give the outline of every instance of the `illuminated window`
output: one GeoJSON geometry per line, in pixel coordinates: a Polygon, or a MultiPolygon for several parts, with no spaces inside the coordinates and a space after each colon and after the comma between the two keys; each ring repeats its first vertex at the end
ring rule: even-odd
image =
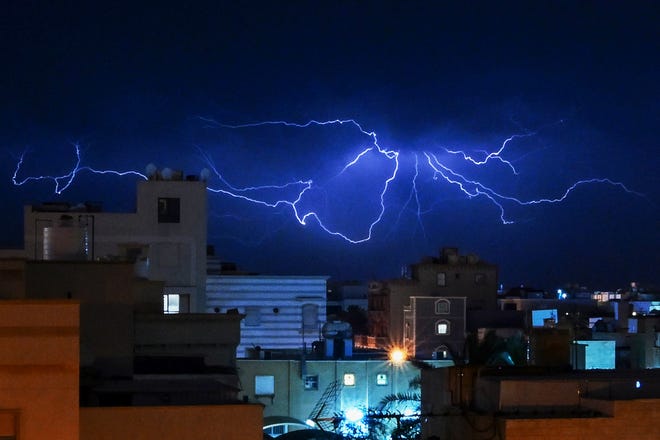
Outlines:
{"type": "Polygon", "coordinates": [[[307,390],[318,390],[318,375],[306,375],[304,378],[304,389],[307,390]]]}
{"type": "Polygon", "coordinates": [[[163,310],[165,314],[175,314],[180,312],[180,298],[178,294],[164,294],[163,297],[163,310]]]}
{"type": "Polygon", "coordinates": [[[158,223],[180,223],[180,198],[171,198],[159,197],[158,200],[158,223]]]}
{"type": "Polygon", "coordinates": [[[270,375],[259,375],[255,377],[255,395],[260,396],[270,396],[274,395],[274,376],[270,375]]]}
{"type": "Polygon", "coordinates": [[[444,299],[440,299],[435,302],[435,314],[448,314],[450,311],[450,303],[448,300],[444,299]]]}
{"type": "Polygon", "coordinates": [[[450,352],[447,346],[445,345],[441,345],[441,346],[436,348],[433,353],[433,358],[436,359],[442,360],[443,359],[450,359],[451,357],[450,352]]]}
{"type": "Polygon", "coordinates": [[[437,285],[442,287],[446,286],[446,275],[444,272],[440,272],[438,273],[437,274],[437,285]]]}
{"type": "Polygon", "coordinates": [[[355,375],[352,373],[345,373],[343,377],[343,382],[345,386],[355,386],[355,375]]]}
{"type": "Polygon", "coordinates": [[[190,294],[163,294],[163,311],[165,314],[186,313],[190,312],[190,294]]]}
{"type": "Polygon", "coordinates": [[[450,333],[450,325],[449,321],[445,320],[437,321],[435,326],[436,330],[436,334],[441,335],[446,335],[450,333]]]}
{"type": "Polygon", "coordinates": [[[382,374],[377,374],[376,379],[376,384],[379,385],[387,385],[388,383],[388,379],[387,374],[381,373],[382,374]]]}

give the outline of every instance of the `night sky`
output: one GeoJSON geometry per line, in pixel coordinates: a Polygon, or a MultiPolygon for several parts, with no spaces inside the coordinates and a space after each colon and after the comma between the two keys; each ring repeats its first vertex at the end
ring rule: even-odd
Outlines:
{"type": "Polygon", "coordinates": [[[9,0],[0,10],[0,177],[3,183],[0,247],[22,246],[22,205],[39,201],[102,201],[106,211],[134,210],[136,176],[99,175],[81,168],[58,196],[53,180],[29,181],[18,187],[12,180],[20,156],[26,154],[15,181],[38,175],[65,176],[76,166],[76,144],[80,147],[81,167],[143,172],[149,162],[193,174],[215,167],[207,185],[226,192],[209,192],[209,241],[224,260],[236,262],[242,269],[274,274],[327,275],[340,279],[396,278],[403,266],[450,245],[499,265],[501,283],[554,289],[573,282],[595,289],[615,289],[636,281],[645,286],[659,286],[660,213],[659,150],[660,8],[655,1],[379,2],[139,2],[38,2],[9,0]],[[569,191],[562,203],[519,204],[542,199],[561,199],[577,181],[594,179],[569,191]],[[257,124],[278,121],[301,125],[336,120],[357,121],[296,127],[288,124],[257,124]],[[296,203],[302,182],[313,182],[296,203]],[[462,151],[481,166],[447,150],[462,151]],[[244,188],[265,185],[280,186],[250,190],[244,188]],[[371,150],[344,169],[369,146],[371,150]],[[503,141],[515,135],[497,156],[503,141]],[[309,212],[305,227],[298,221],[309,212]]]}

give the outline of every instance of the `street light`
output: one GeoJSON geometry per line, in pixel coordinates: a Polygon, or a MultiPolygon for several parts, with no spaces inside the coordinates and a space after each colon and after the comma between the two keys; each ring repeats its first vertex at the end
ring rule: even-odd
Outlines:
{"type": "Polygon", "coordinates": [[[399,366],[404,362],[405,362],[407,358],[407,354],[405,350],[396,346],[389,351],[389,359],[395,366],[399,366]]]}

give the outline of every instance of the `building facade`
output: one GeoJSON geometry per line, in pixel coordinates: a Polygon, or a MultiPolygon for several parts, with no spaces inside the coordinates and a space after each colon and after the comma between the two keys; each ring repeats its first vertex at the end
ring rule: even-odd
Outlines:
{"type": "Polygon", "coordinates": [[[424,258],[421,262],[411,265],[408,278],[371,282],[369,288],[369,335],[376,338],[376,344],[382,347],[402,344],[404,340],[404,309],[410,307],[411,297],[465,298],[465,311],[496,311],[497,301],[497,266],[485,262],[475,255],[460,256],[456,248],[443,248],[439,257],[424,258]]]}
{"type": "Polygon", "coordinates": [[[207,285],[206,312],[211,313],[231,311],[245,315],[240,328],[241,340],[236,352],[238,357],[265,356],[269,350],[300,350],[304,347],[311,348],[313,342],[319,340],[322,325],[326,322],[326,276],[279,276],[257,275],[217,275],[209,274],[206,281],[207,285]]]}
{"type": "Polygon", "coordinates": [[[137,210],[132,213],[115,213],[103,212],[99,203],[86,203],[73,205],[66,203],[48,203],[26,206],[24,210],[24,238],[26,258],[30,260],[88,260],[128,261],[134,264],[138,275],[151,280],[164,281],[165,308],[178,312],[203,312],[205,308],[206,249],[207,231],[207,196],[205,183],[193,179],[185,180],[176,177],[171,180],[151,180],[137,182],[137,210]]]}
{"type": "Polygon", "coordinates": [[[404,345],[412,357],[423,359],[461,359],[464,355],[464,347],[466,335],[466,297],[422,297],[412,296],[410,300],[410,305],[404,308],[404,345]]]}

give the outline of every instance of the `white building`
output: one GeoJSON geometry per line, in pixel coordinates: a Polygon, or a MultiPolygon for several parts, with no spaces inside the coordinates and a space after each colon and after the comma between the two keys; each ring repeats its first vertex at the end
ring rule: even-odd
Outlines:
{"type": "Polygon", "coordinates": [[[209,274],[206,278],[206,312],[226,312],[233,309],[246,316],[241,323],[241,342],[237,349],[237,358],[252,356],[259,347],[264,354],[269,350],[301,349],[304,345],[310,350],[313,341],[319,340],[321,326],[326,322],[326,276],[279,276],[257,275],[215,275],[209,274]]]}
{"type": "Polygon", "coordinates": [[[148,279],[165,281],[164,295],[166,312],[201,312],[205,310],[206,245],[207,233],[207,196],[205,183],[195,179],[183,180],[182,176],[175,174],[171,180],[157,180],[139,181],[137,188],[137,210],[132,213],[118,213],[102,212],[100,205],[87,203],[76,205],[65,203],[50,203],[26,206],[24,211],[24,231],[25,257],[30,260],[104,260],[135,261],[137,275],[148,279]]]}

